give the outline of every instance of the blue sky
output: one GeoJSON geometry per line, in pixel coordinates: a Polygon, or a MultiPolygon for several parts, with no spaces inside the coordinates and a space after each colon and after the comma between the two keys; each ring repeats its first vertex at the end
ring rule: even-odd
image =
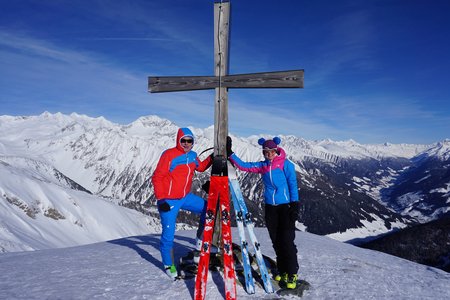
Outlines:
{"type": "MultiPolygon", "coordinates": [[[[310,140],[326,139],[339,140],[352,139],[361,143],[433,143],[450,137],[450,1],[426,0],[306,1],[302,0],[270,1],[235,1],[231,2],[230,74],[305,69],[305,89],[238,89],[229,91],[229,131],[237,136],[291,134],[310,140]]],[[[45,111],[68,113],[75,112],[93,117],[103,116],[114,123],[129,124],[141,116],[154,115],[169,119],[180,126],[207,127],[214,124],[214,90],[153,94],[147,93],[147,76],[210,75],[214,73],[213,58],[213,1],[199,0],[152,1],[148,0],[111,1],[101,0],[80,1],[52,0],[0,0],[0,115],[36,115],[45,111]]]]}

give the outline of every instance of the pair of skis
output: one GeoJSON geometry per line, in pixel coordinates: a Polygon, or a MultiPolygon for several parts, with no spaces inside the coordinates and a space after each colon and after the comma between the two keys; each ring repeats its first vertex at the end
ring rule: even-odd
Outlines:
{"type": "Polygon", "coordinates": [[[203,300],[206,296],[206,288],[208,275],[210,254],[214,229],[217,206],[219,204],[221,215],[223,256],[224,272],[225,298],[228,300],[236,299],[236,291],[235,272],[233,259],[231,227],[230,212],[229,185],[227,176],[211,176],[208,199],[202,246],[195,285],[194,300],[203,300]]]}
{"type": "Polygon", "coordinates": [[[255,289],[250,262],[245,232],[245,228],[247,228],[251,243],[254,248],[256,258],[266,293],[273,293],[274,291],[261,251],[259,243],[254,233],[254,225],[244,201],[234,167],[228,162],[228,176],[211,176],[209,191],[202,246],[195,285],[194,300],[205,300],[209,265],[210,254],[214,229],[217,206],[219,204],[221,215],[224,274],[225,296],[226,300],[236,299],[236,291],[235,272],[233,258],[231,229],[230,210],[230,187],[236,215],[241,244],[243,263],[245,276],[246,290],[249,294],[255,293],[255,289]]]}
{"type": "Polygon", "coordinates": [[[247,228],[251,243],[254,247],[256,259],[260,272],[261,278],[263,282],[266,293],[273,293],[274,291],[269,273],[268,273],[260,247],[260,245],[254,233],[254,224],[251,218],[251,214],[248,212],[239,184],[234,167],[229,164],[228,168],[228,172],[230,187],[232,194],[232,198],[236,216],[239,235],[240,236],[242,257],[246,289],[247,293],[251,294],[255,293],[255,289],[254,280],[252,274],[252,267],[251,267],[247,241],[245,232],[245,228],[247,228]]]}

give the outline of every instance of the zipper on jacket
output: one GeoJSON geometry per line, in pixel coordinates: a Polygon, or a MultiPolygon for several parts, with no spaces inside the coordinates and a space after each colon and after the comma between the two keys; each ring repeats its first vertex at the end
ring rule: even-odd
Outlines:
{"type": "MultiPolygon", "coordinates": [[[[168,196],[170,196],[172,187],[172,182],[173,182],[171,177],[169,187],[168,196]]],[[[170,171],[170,166],[171,162],[169,162],[169,169],[170,171]]]]}
{"type": "Polygon", "coordinates": [[[170,197],[172,186],[172,182],[173,182],[171,178],[170,182],[168,194],[170,197]]]}
{"type": "Polygon", "coordinates": [[[276,192],[275,187],[273,183],[272,172],[272,162],[270,162],[269,175],[270,180],[273,188],[273,192],[272,197],[273,205],[276,205],[275,200],[275,194],[276,192]]]}

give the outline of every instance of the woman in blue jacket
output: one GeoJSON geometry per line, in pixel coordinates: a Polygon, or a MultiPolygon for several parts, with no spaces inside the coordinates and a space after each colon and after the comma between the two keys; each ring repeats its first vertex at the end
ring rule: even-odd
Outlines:
{"type": "Polygon", "coordinates": [[[268,140],[262,138],[257,141],[263,148],[264,161],[254,162],[244,162],[232,151],[231,138],[227,138],[227,155],[230,161],[239,169],[243,171],[261,174],[264,186],[265,214],[266,225],[276,254],[278,273],[274,278],[288,288],[292,289],[296,288],[298,272],[297,249],[295,243],[295,222],[298,218],[299,212],[299,206],[298,187],[294,165],[291,161],[287,160],[285,150],[278,146],[282,140],[278,137],[268,140]]]}

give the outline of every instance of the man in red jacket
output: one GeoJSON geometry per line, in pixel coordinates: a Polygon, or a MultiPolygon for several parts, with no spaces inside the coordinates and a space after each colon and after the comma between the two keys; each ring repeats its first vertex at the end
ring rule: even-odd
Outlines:
{"type": "Polygon", "coordinates": [[[174,279],[177,275],[176,269],[173,259],[173,242],[175,233],[177,216],[180,209],[188,210],[194,213],[201,214],[196,243],[201,242],[201,238],[203,231],[206,206],[206,201],[200,197],[190,193],[191,189],[193,174],[197,171],[203,172],[211,166],[212,162],[211,156],[200,162],[196,152],[192,151],[194,140],[194,136],[191,130],[187,128],[179,128],[176,141],[176,147],[165,150],[162,154],[152,177],[152,181],[157,202],[158,210],[161,218],[162,230],[160,245],[160,250],[165,270],[169,277],[174,279]]]}

